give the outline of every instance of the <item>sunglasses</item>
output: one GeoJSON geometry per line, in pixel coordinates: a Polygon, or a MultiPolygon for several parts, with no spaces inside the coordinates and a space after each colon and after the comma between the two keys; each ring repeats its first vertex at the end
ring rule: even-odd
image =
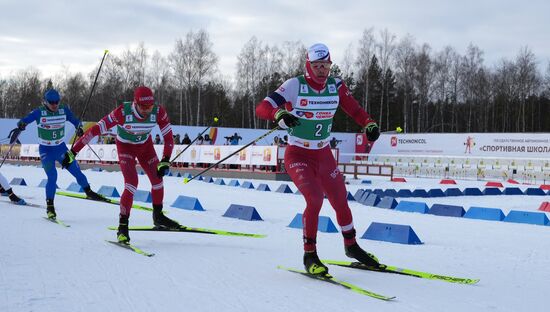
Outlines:
{"type": "Polygon", "coordinates": [[[59,101],[47,101],[48,104],[53,105],[58,105],[59,103],[59,101]]]}
{"type": "Polygon", "coordinates": [[[317,69],[322,69],[320,68],[326,69],[330,69],[330,68],[332,64],[331,62],[322,61],[320,62],[312,62],[310,63],[312,68],[317,69]]]}

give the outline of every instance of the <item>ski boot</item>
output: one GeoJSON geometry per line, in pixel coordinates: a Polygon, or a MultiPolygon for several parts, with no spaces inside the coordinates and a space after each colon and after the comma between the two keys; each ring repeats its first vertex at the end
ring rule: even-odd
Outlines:
{"type": "Polygon", "coordinates": [[[56,214],[53,202],[53,199],[48,199],[46,200],[47,204],[47,218],[50,219],[55,220],[56,218],[56,214]]]}
{"type": "Polygon", "coordinates": [[[91,190],[90,186],[87,187],[83,189],[87,197],[87,199],[98,201],[107,201],[107,199],[103,196],[91,190]]]}
{"type": "Polygon", "coordinates": [[[117,235],[117,239],[119,243],[125,244],[129,244],[130,240],[128,225],[129,225],[129,218],[128,216],[120,215],[119,220],[119,225],[117,235]]]}
{"type": "Polygon", "coordinates": [[[376,256],[363,250],[356,242],[353,244],[345,247],[345,253],[347,257],[354,258],[359,262],[369,267],[377,269],[384,269],[385,265],[380,264],[376,256]]]}
{"type": "Polygon", "coordinates": [[[304,252],[303,262],[305,267],[306,272],[313,275],[328,275],[328,269],[320,260],[318,256],[316,251],[308,252],[304,252]]]}
{"type": "Polygon", "coordinates": [[[178,229],[182,226],[179,223],[165,216],[162,211],[163,206],[161,205],[153,205],[153,218],[154,224],[156,228],[165,229],[178,229]]]}
{"type": "Polygon", "coordinates": [[[8,195],[11,202],[17,205],[26,205],[26,201],[18,197],[18,196],[14,194],[11,188],[6,191],[6,192],[8,195]]]}

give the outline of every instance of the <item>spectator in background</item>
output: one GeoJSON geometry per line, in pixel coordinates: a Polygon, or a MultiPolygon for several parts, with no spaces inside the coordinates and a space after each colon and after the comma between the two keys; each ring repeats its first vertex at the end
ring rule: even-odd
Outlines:
{"type": "Polygon", "coordinates": [[[199,133],[197,137],[196,144],[198,145],[202,145],[204,143],[204,139],[202,135],[199,133]]]}
{"type": "Polygon", "coordinates": [[[178,134],[177,133],[174,137],[174,144],[178,145],[181,144],[182,144],[180,139],[180,135],[178,134]]]}
{"type": "Polygon", "coordinates": [[[206,145],[210,145],[212,144],[212,140],[207,133],[206,135],[205,133],[204,140],[204,144],[206,145]]]}
{"type": "Polygon", "coordinates": [[[187,133],[183,135],[185,136],[184,137],[182,141],[182,144],[187,145],[191,144],[191,141],[187,133]]]}
{"type": "Polygon", "coordinates": [[[329,143],[330,143],[331,150],[332,149],[338,148],[337,147],[337,146],[341,141],[342,140],[338,140],[334,137],[332,137],[332,138],[329,143]]]}
{"type": "Polygon", "coordinates": [[[280,146],[284,146],[288,145],[288,135],[284,135],[282,139],[280,140],[281,142],[280,141],[280,146]]]}
{"type": "Polygon", "coordinates": [[[280,140],[278,136],[276,136],[273,138],[273,142],[272,145],[279,146],[280,146],[280,140]]]}
{"type": "Polygon", "coordinates": [[[155,137],[154,144],[162,144],[161,138],[160,137],[158,133],[155,137]]]}
{"type": "Polygon", "coordinates": [[[231,145],[238,145],[240,140],[243,138],[236,133],[233,133],[235,134],[231,137],[230,144],[231,145]]]}

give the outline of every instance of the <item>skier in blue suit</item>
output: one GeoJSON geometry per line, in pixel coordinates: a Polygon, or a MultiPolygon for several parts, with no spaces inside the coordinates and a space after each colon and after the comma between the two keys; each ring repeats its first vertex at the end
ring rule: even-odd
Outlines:
{"type": "MultiPolygon", "coordinates": [[[[24,130],[29,123],[37,122],[39,145],[39,151],[42,165],[47,175],[47,182],[45,190],[46,194],[47,212],[48,219],[56,219],[56,214],[54,205],[57,177],[57,171],[55,165],[55,161],[62,163],[64,156],[68,149],[64,141],[65,133],[65,124],[67,120],[75,126],[77,136],[83,135],[83,130],[80,121],[76,118],[68,107],[60,103],[60,94],[54,89],[50,89],[45,92],[43,100],[43,105],[35,109],[18,122],[15,135],[18,137],[20,132],[24,130]]],[[[102,200],[105,198],[92,191],[86,177],[82,172],[76,160],[67,169],[76,179],[78,183],[84,190],[88,198],[94,200],[102,200]]]]}

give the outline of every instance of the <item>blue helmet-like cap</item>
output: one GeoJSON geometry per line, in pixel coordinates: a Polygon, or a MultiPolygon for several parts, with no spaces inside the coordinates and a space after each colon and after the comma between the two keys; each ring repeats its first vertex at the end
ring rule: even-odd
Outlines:
{"type": "Polygon", "coordinates": [[[60,96],[58,92],[54,89],[50,89],[46,91],[44,95],[44,100],[49,103],[53,102],[58,103],[60,100],[60,96]]]}

